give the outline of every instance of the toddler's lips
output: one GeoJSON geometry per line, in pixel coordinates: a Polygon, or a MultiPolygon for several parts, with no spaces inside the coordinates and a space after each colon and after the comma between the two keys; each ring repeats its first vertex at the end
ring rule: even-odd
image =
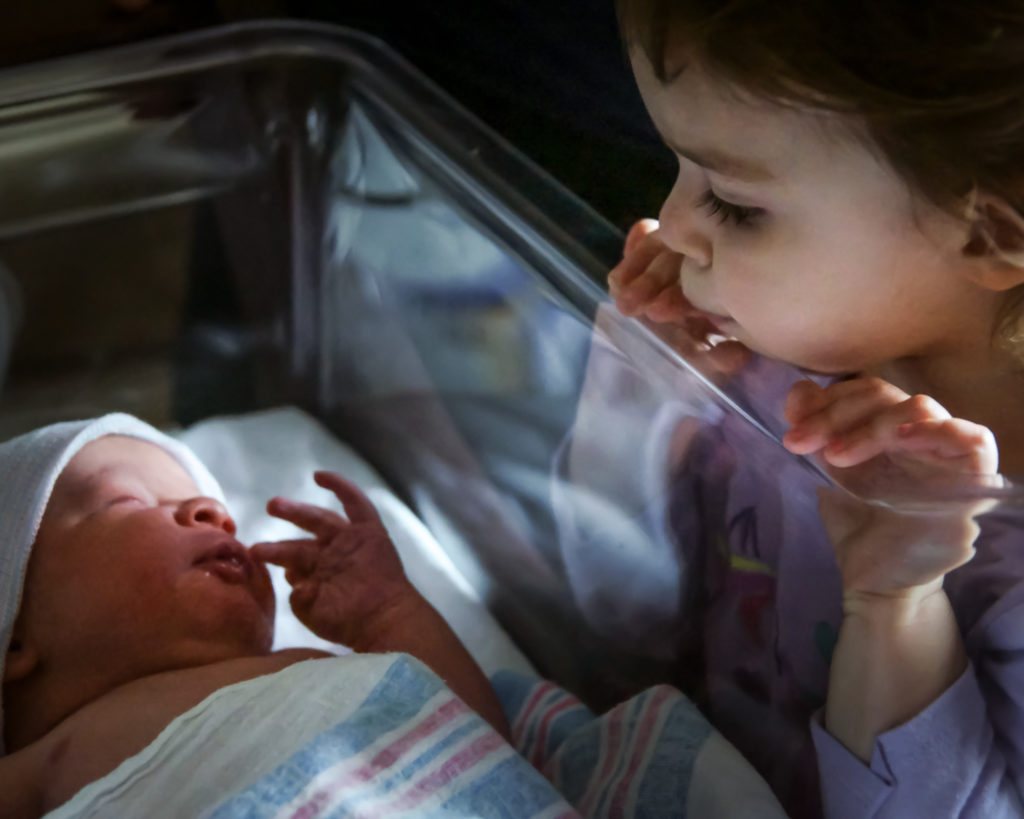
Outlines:
{"type": "Polygon", "coordinates": [[[227,541],[218,544],[200,555],[193,564],[196,567],[215,575],[224,580],[231,583],[240,583],[247,582],[253,573],[253,564],[246,548],[235,541],[227,541]]]}

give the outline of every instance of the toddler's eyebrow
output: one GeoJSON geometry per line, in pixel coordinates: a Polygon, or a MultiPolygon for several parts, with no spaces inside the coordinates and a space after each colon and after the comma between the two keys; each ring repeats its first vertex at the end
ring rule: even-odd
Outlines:
{"type": "Polygon", "coordinates": [[[775,180],[775,175],[758,163],[732,156],[712,148],[704,148],[697,150],[683,148],[666,140],[668,147],[677,154],[713,172],[745,181],[760,182],[775,180]]]}

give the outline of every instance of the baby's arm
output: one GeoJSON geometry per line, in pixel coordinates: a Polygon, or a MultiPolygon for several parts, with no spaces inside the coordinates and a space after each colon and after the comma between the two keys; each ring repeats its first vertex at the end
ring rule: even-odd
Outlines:
{"type": "Polygon", "coordinates": [[[506,737],[509,731],[501,705],[483,672],[447,623],[407,579],[397,553],[373,505],[355,485],[330,472],[316,472],[316,483],[334,492],[344,506],[348,520],[329,510],[276,497],[267,504],[270,514],[289,521],[314,535],[310,538],[253,545],[253,554],[257,559],[283,566],[292,588],[291,605],[297,617],[318,636],[364,653],[403,652],[413,655],[436,672],[459,697],[506,737]]]}
{"type": "Polygon", "coordinates": [[[0,758],[0,815],[6,819],[35,819],[42,816],[49,809],[44,805],[43,788],[43,758],[40,752],[41,744],[37,743],[0,758]]]}

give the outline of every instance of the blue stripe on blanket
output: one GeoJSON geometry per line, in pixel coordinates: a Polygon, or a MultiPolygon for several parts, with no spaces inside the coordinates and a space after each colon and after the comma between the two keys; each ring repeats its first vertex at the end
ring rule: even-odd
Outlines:
{"type": "Polygon", "coordinates": [[[444,803],[440,811],[418,815],[435,819],[450,819],[454,816],[477,817],[481,819],[519,819],[537,815],[562,799],[552,786],[520,757],[516,756],[502,762],[488,773],[444,803]]]}
{"type": "Polygon", "coordinates": [[[267,819],[289,805],[299,806],[298,815],[340,819],[374,810],[373,805],[401,804],[403,798],[417,806],[404,812],[426,817],[481,817],[485,819],[509,819],[545,815],[567,815],[570,810],[556,790],[459,701],[432,672],[402,656],[389,666],[364,702],[349,717],[320,734],[271,773],[220,805],[211,816],[215,819],[267,819]],[[378,740],[390,734],[385,754],[378,740]],[[412,736],[422,737],[418,743],[395,739],[412,736]],[[369,770],[367,777],[354,776],[355,770],[369,770]],[[326,771],[326,776],[310,787],[315,778],[326,771]],[[433,698],[435,706],[423,711],[433,698]]]}
{"type": "MultiPolygon", "coordinates": [[[[310,780],[327,768],[345,759],[355,757],[383,734],[393,731],[414,718],[429,700],[444,689],[443,681],[401,656],[390,665],[366,699],[349,719],[340,722],[321,734],[274,771],[223,805],[211,815],[211,819],[227,819],[231,817],[258,817],[271,814],[297,797],[310,780]]],[[[420,757],[403,767],[401,773],[407,776],[474,727],[466,724],[458,731],[457,737],[450,733],[420,757]]]]}

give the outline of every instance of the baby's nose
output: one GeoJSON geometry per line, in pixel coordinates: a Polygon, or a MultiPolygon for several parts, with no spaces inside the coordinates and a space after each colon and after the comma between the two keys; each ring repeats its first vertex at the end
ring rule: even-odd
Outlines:
{"type": "Polygon", "coordinates": [[[184,526],[209,526],[221,529],[229,534],[234,535],[236,531],[236,525],[222,504],[214,498],[200,496],[190,499],[180,504],[175,514],[175,518],[178,524],[184,526]]]}

